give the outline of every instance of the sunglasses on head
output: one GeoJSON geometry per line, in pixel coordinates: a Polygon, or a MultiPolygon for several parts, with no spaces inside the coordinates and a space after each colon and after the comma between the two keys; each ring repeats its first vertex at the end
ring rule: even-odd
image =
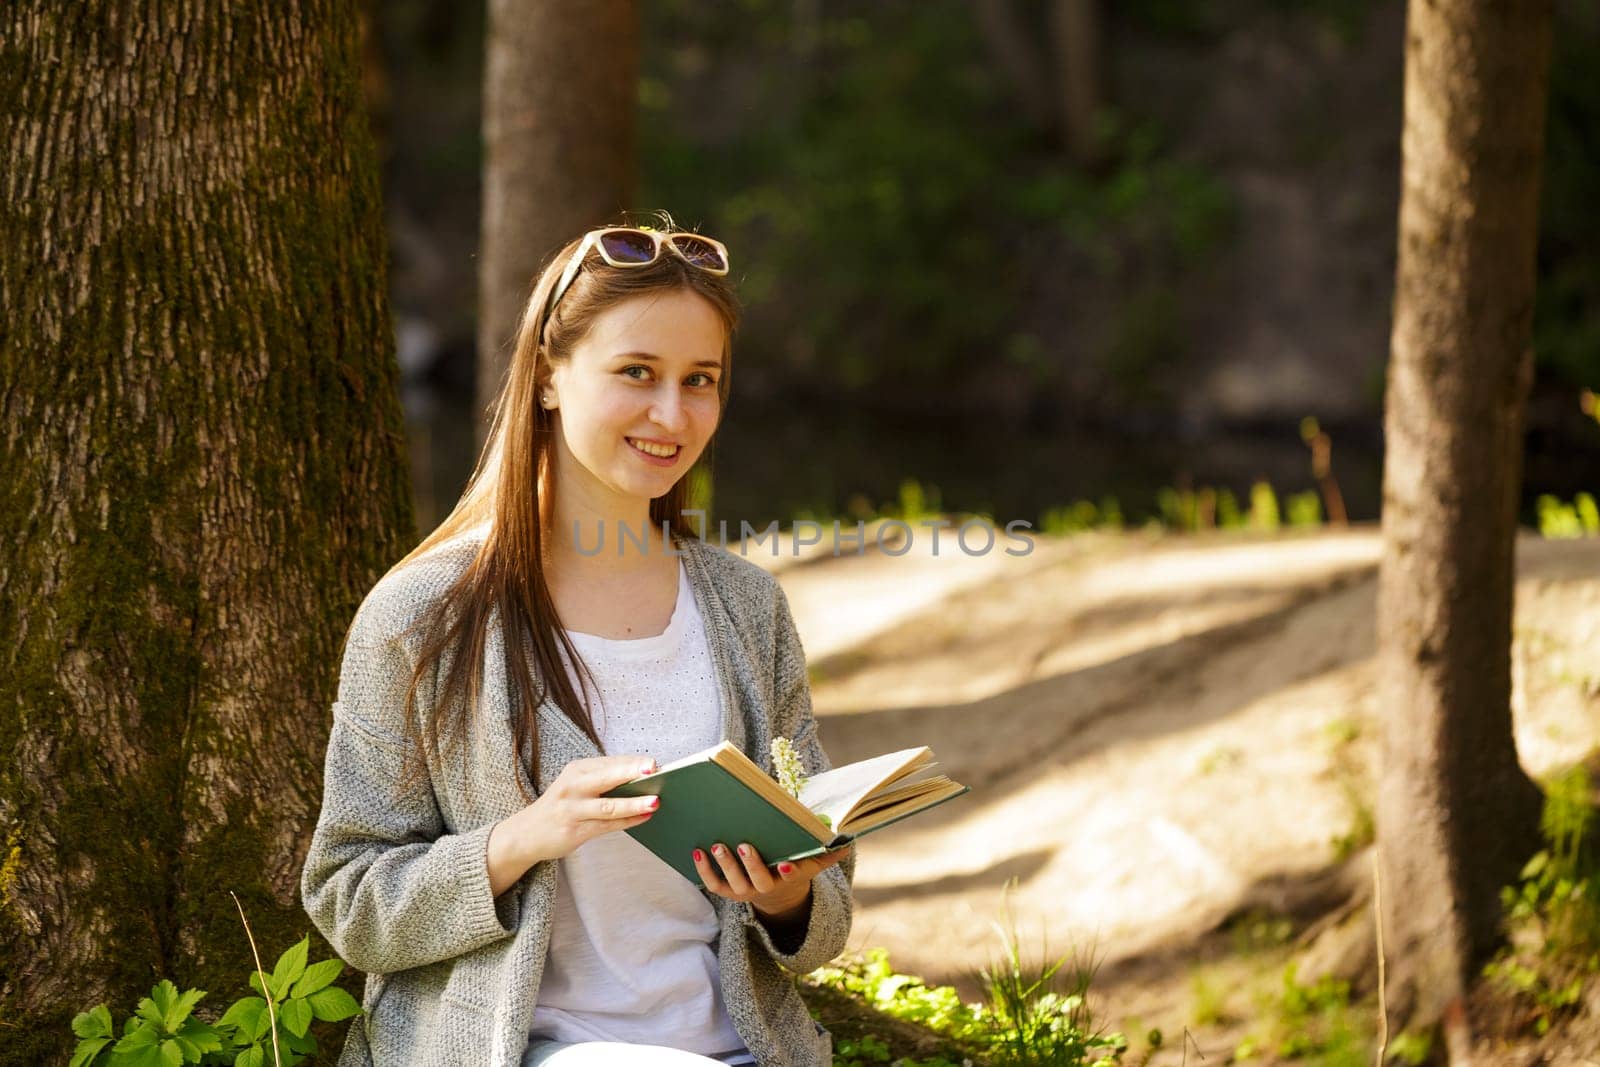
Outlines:
{"type": "Polygon", "coordinates": [[[716,275],[727,275],[729,268],[727,248],[716,239],[688,232],[663,232],[629,227],[610,227],[589,231],[573,254],[552,292],[545,309],[546,320],[575,278],[589,250],[593,247],[609,266],[621,269],[648,266],[660,257],[663,246],[692,266],[716,275]]]}

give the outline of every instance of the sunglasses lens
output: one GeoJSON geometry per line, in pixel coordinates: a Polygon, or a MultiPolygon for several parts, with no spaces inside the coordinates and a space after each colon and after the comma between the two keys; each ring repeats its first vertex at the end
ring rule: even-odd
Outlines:
{"type": "Polygon", "coordinates": [[[675,246],[689,262],[698,267],[713,270],[726,270],[728,265],[722,251],[714,244],[707,240],[691,235],[677,235],[672,239],[675,246]]]}
{"type": "Polygon", "coordinates": [[[619,230],[605,234],[599,239],[605,253],[613,260],[619,263],[640,264],[647,264],[655,258],[656,243],[646,234],[634,231],[619,230]]]}

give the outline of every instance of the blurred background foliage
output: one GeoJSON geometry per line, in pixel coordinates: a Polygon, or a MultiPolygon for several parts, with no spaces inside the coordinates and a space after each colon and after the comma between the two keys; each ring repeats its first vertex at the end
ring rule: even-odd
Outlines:
{"type": "MultiPolygon", "coordinates": [[[[1287,497],[1316,488],[1296,426],[1313,415],[1329,430],[1351,519],[1376,518],[1398,180],[1404,5],[1396,0],[1141,0],[1102,5],[1104,90],[1093,163],[1073,163],[1055,134],[1019,105],[1014,78],[975,18],[978,3],[901,0],[648,0],[642,4],[644,72],[639,84],[639,212],[659,209],[730,244],[748,315],[735,349],[734,396],[714,458],[718,513],[732,520],[863,514],[885,508],[908,477],[939,492],[945,508],[1034,520],[1072,501],[1115,497],[1130,523],[1161,514],[1169,493],[1210,485],[1245,499],[1263,481],[1287,497]]],[[[448,509],[469,468],[483,8],[454,0],[391,0],[375,9],[372,96],[386,155],[396,314],[424,526],[448,509]]],[[[1600,12],[1592,3],[1560,0],[1545,179],[1536,333],[1538,378],[1530,415],[1525,514],[1532,523],[1541,493],[1567,498],[1595,487],[1600,425],[1577,410],[1578,390],[1600,384],[1600,148],[1591,132],[1600,127],[1600,12]]],[[[1046,4],[1019,0],[1010,9],[1050,70],[1046,4]]]]}
{"type": "Polygon", "coordinates": [[[1028,297],[1093,278],[1124,294],[1115,329],[1099,356],[1119,398],[1133,404],[1161,397],[1163,364],[1182,355],[1172,289],[1226,237],[1231,217],[1230,193],[1215,175],[1168,152],[1157,124],[1112,113],[1102,116],[1106,163],[1093,174],[1065,166],[1058,147],[1020,120],[963,7],[903,2],[868,5],[797,28],[792,3],[744,0],[748,28],[723,18],[726,8],[681,0],[651,6],[656,70],[643,85],[645,202],[673,204],[687,218],[712,220],[740,246],[760,252],[743,276],[753,335],[792,372],[788,385],[923,410],[986,394],[985,378],[1008,374],[1030,394],[1061,384],[1065,365],[1027,319],[1028,297]],[[712,62],[712,56],[735,55],[744,70],[712,62]],[[734,114],[714,115],[717,99],[734,114]]]}

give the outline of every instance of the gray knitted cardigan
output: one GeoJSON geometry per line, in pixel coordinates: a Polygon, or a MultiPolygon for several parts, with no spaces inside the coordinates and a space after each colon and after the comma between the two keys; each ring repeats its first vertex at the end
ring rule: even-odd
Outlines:
{"type": "MultiPolygon", "coordinates": [[[[550,936],[556,864],[543,860],[498,898],[490,895],[485,849],[492,825],[525,806],[515,780],[534,788],[515,758],[500,634],[492,618],[486,648],[481,709],[468,744],[471,758],[429,762],[431,781],[403,794],[396,786],[404,748],[402,707],[418,643],[401,632],[463,572],[481,543],[482,532],[463,535],[379,581],[360,606],[347,641],[326,761],[323,806],[303,871],[302,894],[310,918],[342,958],[367,974],[362,1015],[352,1020],[339,1066],[518,1067],[526,1047],[550,936]]],[[[772,736],[790,737],[810,774],[829,767],[816,735],[803,650],[783,592],[773,577],[746,559],[693,537],[676,540],[706,627],[721,694],[723,735],[765,766],[772,736]]],[[[843,951],[851,923],[853,856],[816,877],[808,928],[794,953],[782,952],[748,905],[708,894],[722,924],[717,944],[722,989],[733,1023],[759,1064],[786,1067],[832,1063],[831,1037],[811,1019],[791,977],[821,966],[843,951]]],[[[538,787],[546,786],[570,760],[600,753],[548,700],[537,709],[540,744],[538,787]]],[[[442,673],[437,668],[419,682],[416,706],[425,714],[442,673]]]]}

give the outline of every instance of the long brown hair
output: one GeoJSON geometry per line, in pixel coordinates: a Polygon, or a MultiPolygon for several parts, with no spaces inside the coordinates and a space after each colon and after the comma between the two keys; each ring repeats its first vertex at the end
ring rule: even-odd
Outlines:
{"type": "MultiPolygon", "coordinates": [[[[503,637],[508,691],[518,761],[538,789],[539,741],[536,712],[547,696],[597,747],[601,747],[585,697],[576,690],[559,657],[559,646],[586,677],[588,670],[561,625],[544,575],[543,558],[556,476],[553,413],[536,402],[555,364],[564,364],[600,314],[619,303],[642,294],[681,289],[700,295],[715,309],[727,328],[718,393],[721,410],[726,411],[731,368],[731,340],[739,319],[739,304],[728,278],[694,268],[667,250],[648,267],[610,268],[593,249],[546,322],[545,304],[581,237],[572,240],[548,260],[535,283],[517,329],[513,355],[476,468],[453,511],[389,572],[393,573],[460,534],[488,522],[487,536],[463,574],[410,628],[424,635],[405,701],[407,752],[401,787],[415,783],[433,759],[462,742],[479,707],[488,625],[495,614],[503,637]],[[429,714],[418,722],[416,688],[448,649],[454,654],[429,714]]],[[[669,491],[649,504],[650,523],[685,538],[695,534],[682,512],[689,503],[688,472],[669,491]]],[[[525,799],[532,800],[519,775],[518,787],[525,799]]],[[[697,466],[708,465],[710,443],[697,466]]]]}

